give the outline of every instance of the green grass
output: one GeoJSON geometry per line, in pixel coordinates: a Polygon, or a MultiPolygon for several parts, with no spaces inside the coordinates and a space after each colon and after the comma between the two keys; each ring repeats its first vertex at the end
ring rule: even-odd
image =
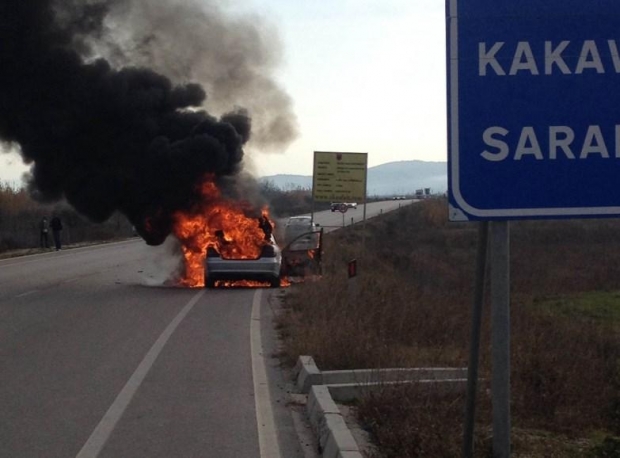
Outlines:
{"type": "Polygon", "coordinates": [[[538,310],[551,315],[556,315],[572,319],[592,321],[602,324],[608,324],[613,326],[620,325],[620,291],[595,291],[565,296],[539,299],[534,299],[534,306],[538,310]]]}

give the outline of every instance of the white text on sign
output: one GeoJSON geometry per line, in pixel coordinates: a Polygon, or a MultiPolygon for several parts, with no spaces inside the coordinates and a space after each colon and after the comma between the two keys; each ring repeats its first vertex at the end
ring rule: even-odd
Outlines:
{"type": "Polygon", "coordinates": [[[520,131],[514,133],[500,126],[489,127],[483,133],[483,142],[490,149],[486,149],[480,154],[484,159],[494,162],[503,161],[510,158],[517,161],[527,158],[538,160],[550,159],[555,160],[560,158],[572,160],[577,159],[587,159],[593,157],[608,159],[612,157],[620,160],[620,125],[615,125],[613,131],[607,132],[607,138],[613,138],[612,142],[606,141],[601,127],[597,125],[590,125],[578,138],[574,130],[568,126],[549,126],[544,132],[531,126],[523,127],[520,131]],[[544,143],[548,146],[544,151],[539,140],[544,137],[548,142],[544,143]],[[515,146],[511,150],[508,140],[515,146]]]}
{"type": "Polygon", "coordinates": [[[532,75],[574,74],[578,75],[590,70],[599,74],[612,73],[620,73],[620,59],[616,40],[611,39],[604,42],[598,42],[594,40],[587,40],[580,42],[573,42],[566,40],[555,43],[548,41],[533,44],[527,41],[520,41],[515,44],[508,45],[504,42],[496,42],[489,46],[485,43],[478,43],[478,76],[496,75],[501,76],[515,76],[523,72],[532,75]],[[568,65],[565,56],[579,56],[573,68],[568,65]],[[536,58],[533,50],[542,51],[536,58]]]}

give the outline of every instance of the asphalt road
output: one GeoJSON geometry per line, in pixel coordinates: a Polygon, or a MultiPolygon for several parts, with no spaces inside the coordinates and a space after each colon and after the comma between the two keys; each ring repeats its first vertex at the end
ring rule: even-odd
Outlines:
{"type": "MultiPolygon", "coordinates": [[[[170,255],[173,246],[150,247],[138,240],[59,251],[0,261],[0,458],[135,458],[213,457],[222,458],[304,458],[315,455],[299,440],[300,422],[287,402],[286,390],[291,386],[274,359],[276,344],[272,313],[279,289],[190,289],[167,286],[165,280],[179,259],[170,255]]],[[[344,213],[316,212],[315,219],[328,231],[363,221],[363,205],[344,213]]],[[[407,205],[412,201],[391,201],[367,204],[366,218],[407,205]]]]}
{"type": "MultiPolygon", "coordinates": [[[[314,220],[317,223],[323,228],[326,233],[353,224],[363,223],[364,219],[364,205],[359,203],[356,209],[348,208],[346,212],[342,213],[339,211],[331,212],[330,210],[322,211],[318,211],[313,214],[314,220]]],[[[384,213],[395,210],[407,205],[417,202],[417,200],[407,199],[409,200],[390,200],[377,202],[373,202],[366,204],[366,220],[384,213]]],[[[280,227],[284,227],[288,218],[278,218],[275,223],[280,227]]]]}
{"type": "MultiPolygon", "coordinates": [[[[329,210],[315,213],[314,220],[318,223],[328,232],[346,226],[353,224],[363,223],[364,217],[364,205],[358,203],[357,209],[349,208],[344,214],[339,211],[332,212],[329,210]]],[[[373,202],[366,204],[366,220],[384,213],[397,209],[416,201],[414,200],[387,200],[389,201],[373,202]]]]}
{"type": "Polygon", "coordinates": [[[161,286],[168,257],[165,246],[154,249],[137,240],[50,253],[0,261],[0,457],[18,458],[89,457],[304,457],[293,420],[285,401],[286,383],[272,358],[274,346],[271,305],[278,290],[263,289],[201,290],[161,286]]]}

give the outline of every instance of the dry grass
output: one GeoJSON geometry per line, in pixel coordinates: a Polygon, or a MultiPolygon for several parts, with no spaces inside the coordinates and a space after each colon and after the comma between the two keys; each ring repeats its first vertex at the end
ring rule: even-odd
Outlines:
{"type": "MultiPolygon", "coordinates": [[[[279,322],[285,342],[284,359],[292,364],[300,354],[311,354],[322,369],[467,365],[477,232],[475,224],[447,223],[446,201],[432,200],[387,214],[368,223],[364,238],[360,227],[327,235],[323,281],[292,288],[286,298],[287,311],[279,322]],[[346,262],[358,258],[357,286],[346,279],[346,262]],[[362,237],[367,244],[364,254],[361,249],[362,237]]],[[[512,342],[512,400],[515,456],[548,457],[586,456],[586,450],[593,449],[592,437],[620,435],[620,340],[619,301],[613,302],[620,285],[617,265],[620,258],[619,222],[615,220],[578,221],[520,222],[511,223],[512,342]],[[571,305],[569,297],[598,290],[607,297],[592,300],[587,304],[571,305]]],[[[459,456],[464,402],[459,398],[431,398],[408,391],[362,399],[359,416],[368,427],[386,457],[448,457],[459,456]]],[[[477,456],[488,456],[489,413],[484,396],[480,401],[477,456]]],[[[482,341],[481,377],[490,375],[488,313],[487,303],[482,341]]]]}
{"type": "Polygon", "coordinates": [[[22,188],[14,188],[0,182],[0,253],[7,255],[26,252],[37,252],[40,244],[39,233],[39,223],[44,216],[50,219],[53,214],[58,214],[63,222],[62,240],[64,245],[71,245],[91,241],[112,240],[116,238],[128,237],[132,235],[131,225],[124,216],[117,214],[113,215],[108,221],[100,224],[94,223],[81,216],[65,202],[61,201],[52,204],[39,202],[32,199],[28,191],[22,188]]]}

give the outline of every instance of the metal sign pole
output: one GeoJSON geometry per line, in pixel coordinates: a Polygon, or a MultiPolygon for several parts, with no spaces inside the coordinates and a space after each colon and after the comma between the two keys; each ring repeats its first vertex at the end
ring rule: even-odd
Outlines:
{"type": "Polygon", "coordinates": [[[363,208],[363,212],[362,235],[362,261],[365,257],[365,246],[366,232],[367,200],[367,195],[368,191],[367,190],[368,186],[367,179],[368,171],[367,166],[364,173],[364,185],[363,208]]]}
{"type": "Polygon", "coordinates": [[[510,409],[510,296],[509,247],[509,221],[492,221],[491,226],[491,242],[490,246],[491,258],[491,290],[492,312],[492,401],[493,423],[493,458],[510,458],[510,432],[511,428],[510,409]]]}
{"type": "Polygon", "coordinates": [[[317,165],[316,152],[314,153],[313,164],[313,173],[312,192],[311,223],[315,222],[314,221],[315,206],[317,189],[316,182],[317,165]]]}
{"type": "Polygon", "coordinates": [[[480,334],[484,296],[488,238],[488,230],[489,224],[487,221],[479,222],[477,259],[476,262],[476,274],[474,294],[474,300],[472,308],[470,354],[468,366],[467,395],[465,418],[464,424],[463,455],[464,458],[473,458],[473,441],[475,421],[475,410],[477,390],[479,361],[480,334]]]}

